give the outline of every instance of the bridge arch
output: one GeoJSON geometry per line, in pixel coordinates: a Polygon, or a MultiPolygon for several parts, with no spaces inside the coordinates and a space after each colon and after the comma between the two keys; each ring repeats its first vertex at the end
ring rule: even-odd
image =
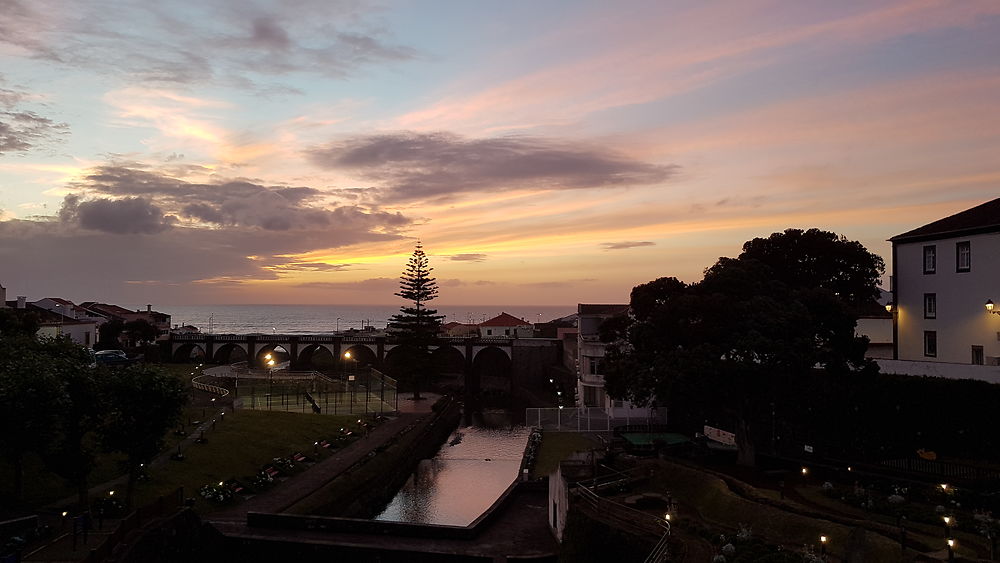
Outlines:
{"type": "Polygon", "coordinates": [[[282,344],[266,343],[262,343],[255,354],[254,361],[254,367],[265,369],[270,366],[269,362],[273,361],[276,367],[286,362],[290,361],[290,355],[287,349],[282,344]]]}
{"type": "Polygon", "coordinates": [[[501,391],[507,393],[511,392],[511,360],[506,351],[498,347],[489,346],[477,351],[472,363],[472,374],[479,382],[482,389],[489,389],[501,391]]]}
{"type": "Polygon", "coordinates": [[[328,346],[321,344],[310,344],[300,350],[297,362],[298,368],[304,370],[333,371],[337,369],[340,360],[336,358],[333,351],[328,346]]]}
{"type": "Polygon", "coordinates": [[[408,368],[414,364],[415,360],[416,349],[410,346],[404,345],[397,345],[386,351],[383,363],[384,371],[391,376],[398,379],[406,374],[408,368]]]}
{"type": "Polygon", "coordinates": [[[374,366],[379,362],[375,351],[369,345],[362,343],[358,343],[347,348],[343,351],[339,360],[352,363],[358,367],[374,366]]]}
{"type": "Polygon", "coordinates": [[[196,343],[187,343],[181,345],[176,348],[172,356],[172,361],[179,363],[200,362],[205,360],[206,356],[205,348],[196,343]]]}
{"type": "Polygon", "coordinates": [[[461,375],[465,373],[466,362],[465,357],[462,351],[452,346],[444,345],[432,350],[432,363],[435,373],[443,375],[461,375]]]}
{"type": "Polygon", "coordinates": [[[247,361],[248,357],[247,352],[245,347],[239,344],[233,343],[226,343],[214,350],[213,363],[220,364],[230,364],[238,362],[247,361]]]}

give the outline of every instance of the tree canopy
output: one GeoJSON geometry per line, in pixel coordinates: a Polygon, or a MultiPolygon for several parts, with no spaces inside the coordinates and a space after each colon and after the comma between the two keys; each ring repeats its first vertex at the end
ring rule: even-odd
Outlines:
{"type": "Polygon", "coordinates": [[[437,314],[436,310],[427,308],[427,303],[438,296],[437,280],[431,276],[433,269],[419,241],[400,278],[400,291],[394,294],[413,303],[400,307],[400,313],[393,316],[389,323],[392,329],[406,348],[407,360],[402,363],[404,372],[400,374],[412,385],[415,399],[420,399],[420,385],[423,379],[429,376],[432,365],[430,358],[430,346],[436,341],[443,316],[437,314]]]}
{"type": "Polygon", "coordinates": [[[609,343],[606,359],[606,384],[609,395],[639,404],[687,402],[685,409],[713,403],[733,413],[741,463],[753,464],[754,444],[751,423],[764,409],[774,389],[787,378],[801,376],[815,367],[838,373],[876,369],[863,355],[868,342],[855,336],[855,305],[876,295],[878,275],[885,269],[881,259],[857,244],[836,235],[813,229],[807,232],[791,230],[748,242],[739,258],[721,258],[706,271],[701,281],[690,285],[673,278],[662,278],[637,286],[632,290],[630,317],[602,326],[602,338],[609,343]],[[818,265],[828,253],[840,267],[818,265]]]}

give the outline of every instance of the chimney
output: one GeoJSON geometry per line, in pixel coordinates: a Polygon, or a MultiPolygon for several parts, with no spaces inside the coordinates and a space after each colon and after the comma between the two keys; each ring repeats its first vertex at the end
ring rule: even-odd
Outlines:
{"type": "Polygon", "coordinates": [[[147,304],[147,313],[151,313],[152,312],[151,308],[151,304],[147,304]]]}
{"type": "Polygon", "coordinates": [[[25,309],[26,307],[26,301],[27,297],[25,296],[17,296],[17,309],[25,309]]]}

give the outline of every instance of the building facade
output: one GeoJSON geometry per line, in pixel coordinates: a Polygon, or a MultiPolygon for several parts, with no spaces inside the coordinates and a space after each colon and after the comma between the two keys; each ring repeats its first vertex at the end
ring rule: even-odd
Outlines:
{"type": "Polygon", "coordinates": [[[979,365],[1000,365],[1000,249],[1000,198],[989,202],[891,238],[893,258],[894,346],[893,359],[901,360],[979,365]]]}

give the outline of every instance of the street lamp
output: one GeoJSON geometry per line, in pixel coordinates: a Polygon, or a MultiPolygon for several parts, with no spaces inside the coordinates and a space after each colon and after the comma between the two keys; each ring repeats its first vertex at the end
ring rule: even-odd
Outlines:
{"type": "Polygon", "coordinates": [[[944,533],[946,538],[951,538],[951,533],[950,531],[951,527],[955,526],[957,522],[955,521],[954,517],[950,516],[943,516],[942,518],[944,526],[944,533]]]}
{"type": "Polygon", "coordinates": [[[997,310],[993,301],[988,299],[985,304],[985,307],[988,312],[991,313],[1000,315],[1000,310],[997,310]]]}
{"type": "Polygon", "coordinates": [[[948,538],[947,543],[948,559],[949,563],[954,563],[954,554],[955,540],[952,538],[948,538]]]}
{"type": "Polygon", "coordinates": [[[821,555],[825,555],[826,553],[826,548],[828,540],[828,537],[825,535],[820,535],[820,543],[821,555]]]}
{"type": "Polygon", "coordinates": [[[886,303],[885,308],[887,312],[891,313],[895,311],[895,303],[894,303],[890,301],[886,303]]]}

